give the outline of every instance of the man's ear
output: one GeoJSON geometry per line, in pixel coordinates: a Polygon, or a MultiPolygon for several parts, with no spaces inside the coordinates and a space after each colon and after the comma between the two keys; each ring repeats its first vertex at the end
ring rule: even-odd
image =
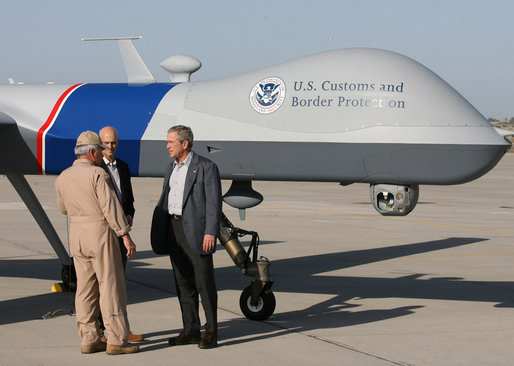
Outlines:
{"type": "Polygon", "coordinates": [[[90,160],[94,161],[94,157],[95,153],[96,150],[94,148],[90,148],[88,151],[88,155],[87,153],[88,158],[90,158],[90,160]]]}

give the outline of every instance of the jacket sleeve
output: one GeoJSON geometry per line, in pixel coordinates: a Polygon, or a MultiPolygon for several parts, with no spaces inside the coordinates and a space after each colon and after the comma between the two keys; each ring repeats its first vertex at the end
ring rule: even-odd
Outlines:
{"type": "Polygon", "coordinates": [[[57,203],[60,210],[64,215],[67,215],[67,211],[60,194],[60,183],[59,178],[58,178],[55,183],[55,185],[57,196],[57,203]]]}
{"type": "Polygon", "coordinates": [[[208,234],[218,236],[219,234],[222,207],[221,183],[220,178],[219,171],[215,163],[209,161],[209,164],[205,164],[204,168],[205,170],[204,177],[205,183],[204,185],[206,201],[206,225],[204,234],[208,234]]]}
{"type": "Polygon", "coordinates": [[[117,197],[108,173],[102,170],[97,178],[96,187],[96,192],[99,204],[105,218],[111,228],[116,234],[118,237],[126,234],[131,230],[120,203],[117,197]]]}
{"type": "Polygon", "coordinates": [[[123,162],[124,169],[123,176],[124,184],[122,195],[123,193],[124,207],[125,213],[133,218],[135,213],[134,201],[134,197],[131,182],[131,178],[130,169],[127,163],[123,162]]]}

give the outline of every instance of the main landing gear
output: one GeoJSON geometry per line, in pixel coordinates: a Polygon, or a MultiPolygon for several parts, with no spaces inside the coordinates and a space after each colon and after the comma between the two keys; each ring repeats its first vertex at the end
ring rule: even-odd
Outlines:
{"type": "Polygon", "coordinates": [[[255,278],[250,285],[244,289],[240,297],[240,307],[245,317],[251,320],[263,321],[269,318],[273,313],[275,309],[276,303],[275,297],[271,289],[273,282],[270,278],[269,269],[271,262],[266,258],[261,256],[258,260],[258,249],[259,241],[258,234],[253,231],[247,231],[233,226],[226,216],[222,213],[219,238],[221,243],[227,251],[234,263],[240,270],[243,275],[255,278]],[[251,234],[252,240],[247,253],[243,247],[238,238],[251,234]]]}

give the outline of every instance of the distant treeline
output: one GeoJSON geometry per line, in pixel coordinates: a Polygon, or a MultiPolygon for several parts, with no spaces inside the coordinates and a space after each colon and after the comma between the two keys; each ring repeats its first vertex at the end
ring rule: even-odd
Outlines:
{"type": "Polygon", "coordinates": [[[495,118],[488,118],[488,119],[491,123],[498,124],[504,124],[513,125],[514,127],[514,117],[509,118],[511,119],[506,118],[503,120],[499,120],[495,118]]]}

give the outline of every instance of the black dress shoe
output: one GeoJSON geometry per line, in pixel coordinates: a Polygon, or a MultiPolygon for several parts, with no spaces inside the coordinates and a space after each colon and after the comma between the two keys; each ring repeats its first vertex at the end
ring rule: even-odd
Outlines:
{"type": "Polygon", "coordinates": [[[204,349],[209,349],[217,347],[217,340],[215,336],[210,332],[206,331],[202,339],[198,345],[199,348],[204,349]]]}
{"type": "Polygon", "coordinates": [[[201,340],[200,334],[196,335],[189,335],[184,331],[183,331],[178,335],[180,336],[170,338],[168,342],[170,346],[184,345],[193,344],[199,344],[201,340]]]}

